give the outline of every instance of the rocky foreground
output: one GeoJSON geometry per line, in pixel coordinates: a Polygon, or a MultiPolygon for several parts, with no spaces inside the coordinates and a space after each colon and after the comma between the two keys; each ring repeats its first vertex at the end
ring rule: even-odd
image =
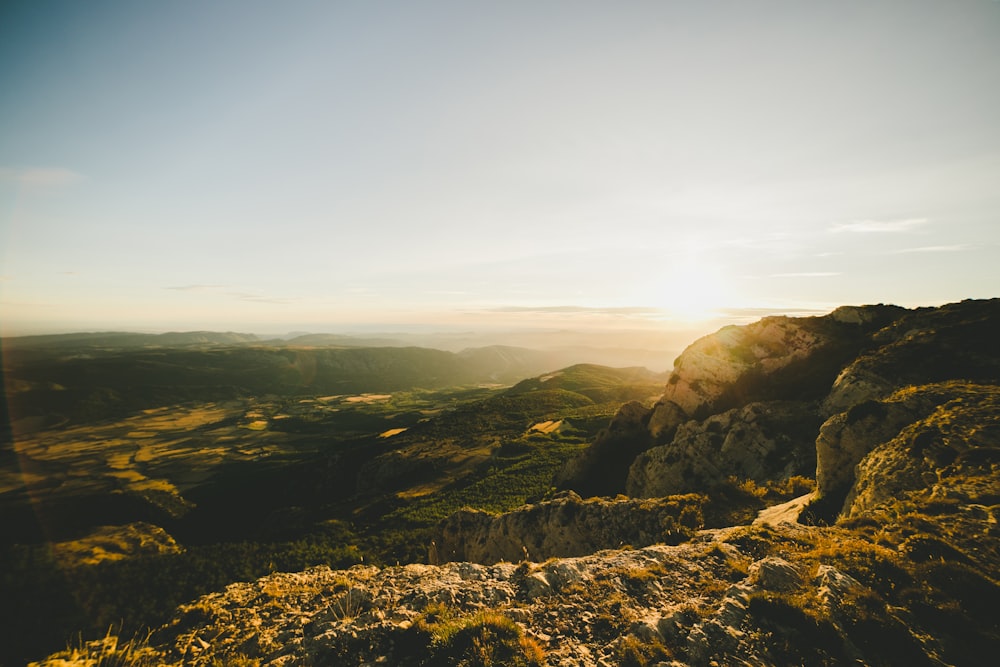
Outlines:
{"type": "Polygon", "coordinates": [[[826,318],[769,318],[749,327],[730,327],[695,343],[679,358],[663,398],[651,409],[628,404],[591,449],[563,472],[560,483],[568,488],[627,490],[631,497],[586,501],[571,493],[503,516],[467,511],[445,521],[429,550],[432,565],[277,573],[251,583],[238,583],[179,608],[174,618],[144,641],[119,645],[113,636],[35,664],[90,665],[102,654],[132,665],[790,665],[993,665],[1000,641],[1000,303],[996,300],[909,311],[886,306],[840,309],[826,318]],[[748,525],[703,528],[740,512],[719,512],[720,504],[760,506],[770,490],[803,473],[817,481],[815,493],[764,510],[748,525]]]}

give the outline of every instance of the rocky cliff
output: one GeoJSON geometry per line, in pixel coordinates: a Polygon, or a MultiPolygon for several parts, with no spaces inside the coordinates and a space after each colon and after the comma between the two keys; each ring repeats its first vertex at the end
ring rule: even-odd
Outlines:
{"type": "Polygon", "coordinates": [[[581,495],[625,493],[638,497],[657,496],[706,488],[733,475],[763,483],[796,474],[812,474],[815,457],[815,441],[824,420],[868,401],[887,397],[899,388],[948,380],[1000,381],[1000,364],[994,342],[1000,338],[1000,299],[909,310],[891,306],[842,307],[823,317],[768,317],[750,325],[726,327],[693,343],[678,358],[660,400],[648,411],[637,404],[626,405],[612,424],[583,455],[568,464],[555,481],[559,488],[577,490],[581,495]]]}
{"type": "Polygon", "coordinates": [[[881,401],[869,401],[833,417],[824,424],[817,440],[817,469],[818,499],[844,518],[863,516],[886,506],[901,503],[914,494],[929,502],[987,508],[996,505],[1000,497],[1000,387],[962,382],[949,382],[903,388],[881,401]]]}

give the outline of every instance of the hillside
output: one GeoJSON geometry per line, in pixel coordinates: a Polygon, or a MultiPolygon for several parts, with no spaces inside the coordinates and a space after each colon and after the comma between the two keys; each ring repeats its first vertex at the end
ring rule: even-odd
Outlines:
{"type": "MultiPolygon", "coordinates": [[[[0,664],[15,664],[65,645],[66,637],[81,631],[91,635],[125,619],[129,632],[164,621],[178,604],[236,581],[250,580],[279,568],[424,561],[434,524],[465,505],[503,512],[547,493],[553,473],[587,443],[621,404],[616,396],[645,397],[651,405],[666,376],[639,369],[612,369],[589,365],[560,370],[560,387],[514,388],[492,383],[374,392],[388,381],[376,375],[361,393],[310,393],[311,387],[290,388],[289,394],[209,394],[212,400],[167,404],[108,419],[89,419],[18,433],[14,458],[0,462],[0,567],[0,619],[13,634],[0,653],[0,664]]],[[[508,373],[532,354],[514,348],[488,348],[460,354],[476,372],[508,373]]],[[[213,371],[181,362],[206,358],[203,350],[168,350],[177,376],[190,379],[213,371]]],[[[164,381],[163,369],[130,368],[127,376],[150,385],[164,381]]],[[[72,375],[63,367],[88,368],[73,357],[45,362],[64,376],[72,375]]],[[[103,374],[82,375],[83,381],[123,380],[97,364],[103,374]]],[[[233,360],[220,372],[259,378],[233,360]]],[[[182,388],[164,385],[163,401],[185,394],[182,388]]],[[[117,352],[124,359],[144,359],[148,350],[117,352]]]]}
{"type": "Polygon", "coordinates": [[[43,428],[79,424],[134,414],[140,411],[185,402],[220,401],[249,396],[272,395],[284,397],[391,392],[414,389],[435,389],[487,383],[509,384],[554,369],[562,354],[509,347],[478,348],[456,353],[417,347],[309,347],[260,345],[240,334],[195,333],[185,334],[87,334],[4,339],[3,344],[3,370],[10,413],[17,417],[13,429],[22,433],[43,428]]]}
{"type": "MultiPolygon", "coordinates": [[[[361,513],[382,518],[351,528],[379,535],[385,553],[401,554],[400,563],[339,569],[343,562],[236,583],[181,606],[145,641],[84,643],[41,665],[83,664],[87,655],[128,655],[128,664],[363,665],[691,665],[736,664],[987,665],[1000,643],[1000,355],[1000,299],[910,310],[889,306],[844,307],[819,318],[770,317],[744,327],[728,327],[695,342],[680,355],[654,400],[646,400],[650,377],[631,370],[578,366],[538,376],[490,396],[461,404],[401,433],[393,448],[361,467],[361,513]],[[422,554],[406,539],[392,547],[391,530],[424,540],[422,554]],[[521,479],[532,479],[535,491],[515,492],[521,479]]],[[[152,543],[172,549],[162,536],[152,543]]]]}

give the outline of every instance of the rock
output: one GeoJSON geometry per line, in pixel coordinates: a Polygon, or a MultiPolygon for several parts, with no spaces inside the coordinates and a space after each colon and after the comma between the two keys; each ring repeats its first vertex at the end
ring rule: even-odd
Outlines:
{"type": "MultiPolygon", "coordinates": [[[[652,447],[669,446],[693,419],[697,424],[712,416],[753,403],[780,401],[810,402],[823,399],[843,368],[871,343],[872,334],[907,311],[893,306],[844,307],[824,317],[768,317],[750,325],[726,327],[693,343],[677,359],[662,396],[651,411],[638,404],[625,405],[610,425],[586,451],[568,463],[555,480],[557,488],[574,490],[584,495],[613,495],[629,488],[644,489],[638,493],[651,495],[664,492],[658,489],[676,488],[677,469],[671,482],[654,480],[655,473],[645,476],[632,465],[636,458],[652,447]]],[[[692,457],[706,467],[711,462],[699,453],[692,457]]],[[[674,455],[660,452],[658,465],[674,455]]],[[[811,451],[812,431],[804,448],[811,451]]]]}
{"type": "Polygon", "coordinates": [[[816,587],[818,600],[834,613],[840,613],[843,600],[853,593],[866,590],[857,580],[834,567],[824,564],[819,564],[813,583],[816,587]]]}
{"type": "Polygon", "coordinates": [[[850,410],[832,417],[823,424],[815,442],[816,460],[817,498],[828,499],[835,505],[840,504],[855,480],[855,467],[876,446],[897,434],[902,427],[913,420],[919,411],[919,406],[899,402],[868,401],[857,405],[850,410]]]}
{"type": "Polygon", "coordinates": [[[977,484],[989,488],[992,484],[983,477],[991,474],[993,462],[981,467],[977,460],[992,461],[990,452],[1000,445],[1000,420],[996,386],[948,382],[902,389],[882,401],[867,401],[829,419],[823,426],[817,439],[817,496],[835,515],[856,516],[878,505],[895,500],[904,492],[932,490],[939,497],[954,495],[969,501],[970,497],[989,496],[992,492],[975,488],[977,484]]]}
{"type": "Polygon", "coordinates": [[[630,468],[626,489],[628,494],[637,497],[651,497],[687,492],[695,489],[708,490],[730,476],[761,482],[786,479],[793,475],[812,475],[815,469],[815,434],[820,422],[813,404],[802,402],[772,401],[763,403],[753,403],[709,417],[701,422],[690,421],[678,427],[671,443],[650,449],[638,456],[630,468]]]}
{"type": "Polygon", "coordinates": [[[903,309],[887,306],[866,306],[837,311],[828,316],[803,318],[769,317],[745,326],[729,326],[690,345],[676,361],[661,401],[673,403],[688,416],[701,419],[708,415],[756,400],[791,399],[825,395],[841,368],[859,352],[870,334],[900,314],[903,309]]]}
{"type": "Polygon", "coordinates": [[[774,557],[768,557],[752,563],[748,571],[748,580],[750,584],[765,590],[778,591],[789,591],[799,586],[804,582],[800,569],[782,558],[774,557]]]}
{"type": "Polygon", "coordinates": [[[996,353],[995,342],[1000,336],[1000,299],[970,300],[934,308],[921,308],[906,312],[873,335],[871,349],[860,355],[839,374],[824,404],[824,414],[828,416],[844,411],[863,401],[883,399],[900,387],[960,379],[983,382],[1000,380],[1000,357],[996,353]]]}
{"type": "MultiPolygon", "coordinates": [[[[824,478],[821,489],[837,487],[836,494],[843,494],[864,451],[854,437],[867,438],[868,424],[845,424],[839,414],[885,398],[901,387],[958,379],[1000,382],[1000,356],[995,353],[995,341],[1000,339],[1000,298],[910,310],[889,306],[844,306],[823,317],[768,317],[750,325],[726,327],[693,343],[679,356],[660,401],[649,411],[636,404],[624,407],[607,431],[557,477],[556,486],[590,495],[609,495],[621,492],[645,496],[682,492],[719,482],[731,474],[760,481],[790,474],[809,474],[812,444],[822,420],[830,418],[817,446],[827,454],[818,474],[824,478]],[[816,402],[813,430],[789,449],[768,433],[738,432],[739,413],[730,412],[752,404],[780,401],[816,402]],[[790,472],[766,457],[791,453],[803,464],[799,473],[790,472]]],[[[895,424],[880,425],[888,437],[895,424]]]]}
{"type": "Polygon", "coordinates": [[[694,495],[648,500],[625,499],[613,501],[598,499],[584,501],[575,493],[569,492],[553,500],[526,506],[518,510],[500,515],[474,510],[463,510],[446,519],[437,529],[431,558],[436,562],[464,560],[483,563],[506,561],[538,560],[556,556],[575,556],[624,545],[641,546],[661,542],[676,543],[687,539],[700,524],[700,514],[703,497],[694,495]]]}
{"type": "Polygon", "coordinates": [[[661,398],[654,407],[648,423],[648,430],[654,441],[660,443],[670,440],[674,435],[678,427],[691,418],[675,403],[661,398]]]}
{"type": "Polygon", "coordinates": [[[899,403],[921,406],[921,410],[913,412],[909,423],[892,437],[878,444],[857,465],[854,482],[844,502],[843,516],[861,516],[880,506],[892,503],[911,494],[917,494],[938,501],[949,499],[965,504],[994,503],[1000,489],[997,483],[1000,470],[1000,386],[952,382],[900,390],[884,403],[889,406],[899,403]]]}

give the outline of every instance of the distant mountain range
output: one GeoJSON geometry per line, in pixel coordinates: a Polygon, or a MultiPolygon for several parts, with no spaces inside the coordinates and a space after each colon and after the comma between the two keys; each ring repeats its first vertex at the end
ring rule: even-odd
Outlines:
{"type": "Polygon", "coordinates": [[[125,415],[140,410],[189,401],[212,401],[257,394],[285,396],[397,391],[418,388],[427,389],[488,383],[509,384],[577,362],[574,352],[495,346],[467,349],[457,353],[418,347],[376,347],[319,345],[349,338],[329,335],[304,335],[289,341],[261,341],[249,334],[202,332],[155,334],[105,333],[22,337],[4,339],[3,372],[6,379],[8,406],[16,431],[71,421],[76,423],[125,415]],[[293,344],[305,340],[310,346],[293,344]]]}
{"type": "Polygon", "coordinates": [[[553,364],[547,370],[578,363],[592,363],[614,367],[645,366],[655,371],[665,370],[692,337],[689,331],[578,331],[522,330],[490,333],[462,332],[422,333],[404,332],[362,334],[293,332],[284,336],[271,336],[248,333],[204,331],[170,332],[157,334],[113,331],[68,333],[5,337],[0,343],[5,350],[58,351],[63,354],[138,348],[199,348],[233,346],[296,348],[420,347],[453,352],[495,346],[543,351],[550,355],[553,364]]]}

